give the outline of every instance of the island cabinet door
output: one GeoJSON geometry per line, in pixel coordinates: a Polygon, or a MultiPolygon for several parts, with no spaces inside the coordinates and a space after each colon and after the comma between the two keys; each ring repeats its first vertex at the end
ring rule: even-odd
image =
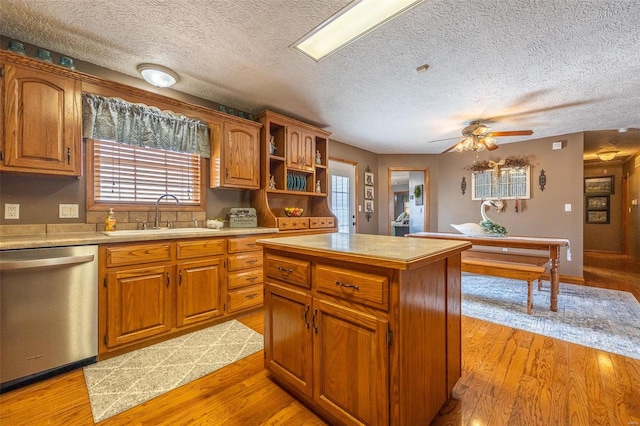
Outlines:
{"type": "Polygon", "coordinates": [[[107,274],[107,327],[106,346],[113,347],[134,342],[141,339],[158,335],[170,331],[172,323],[170,316],[170,312],[173,305],[170,301],[172,278],[172,266],[157,266],[144,268],[130,269],[107,274]]]}
{"type": "Polygon", "coordinates": [[[312,299],[309,293],[284,287],[273,283],[266,283],[264,300],[265,310],[265,322],[264,326],[265,340],[265,368],[281,381],[311,398],[312,392],[311,384],[312,368],[312,352],[311,307],[312,299]]]}
{"type": "Polygon", "coordinates": [[[315,299],[313,308],[312,325],[314,332],[314,400],[324,409],[331,412],[342,424],[389,425],[389,404],[388,387],[389,379],[388,322],[369,313],[358,311],[326,301],[315,299]]]}
{"type": "Polygon", "coordinates": [[[223,259],[219,258],[206,261],[189,262],[178,265],[177,290],[177,326],[179,327],[211,319],[223,314],[221,292],[223,281],[223,259]]]}

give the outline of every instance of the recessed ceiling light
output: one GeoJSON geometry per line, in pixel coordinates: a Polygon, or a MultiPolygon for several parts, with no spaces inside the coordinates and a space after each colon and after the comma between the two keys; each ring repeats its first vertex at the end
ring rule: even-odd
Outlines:
{"type": "Polygon", "coordinates": [[[384,0],[356,0],[351,3],[296,42],[293,47],[317,61],[331,54],[418,4],[425,0],[384,0]]]}
{"type": "Polygon", "coordinates": [[[179,78],[177,74],[171,70],[165,67],[153,64],[146,63],[138,65],[137,69],[141,74],[145,81],[157,87],[165,88],[171,86],[177,82],[179,78]]]}

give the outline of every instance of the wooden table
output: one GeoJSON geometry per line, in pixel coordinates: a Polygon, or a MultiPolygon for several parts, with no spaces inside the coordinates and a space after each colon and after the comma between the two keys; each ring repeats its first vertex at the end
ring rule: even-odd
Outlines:
{"type": "Polygon", "coordinates": [[[469,236],[461,234],[449,233],[419,232],[412,234],[405,235],[409,237],[432,238],[437,239],[458,240],[469,241],[475,246],[486,246],[525,249],[538,250],[545,250],[549,252],[551,293],[550,308],[553,311],[557,311],[557,301],[559,286],[559,271],[560,247],[564,247],[569,246],[569,240],[561,238],[514,236],[469,236]]]}

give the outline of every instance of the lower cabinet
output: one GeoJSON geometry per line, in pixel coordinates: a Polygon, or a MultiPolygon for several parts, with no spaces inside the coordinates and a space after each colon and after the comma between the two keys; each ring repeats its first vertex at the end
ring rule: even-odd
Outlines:
{"type": "Polygon", "coordinates": [[[285,385],[302,394],[340,423],[373,425],[388,424],[388,363],[389,355],[387,339],[388,321],[376,315],[351,308],[313,295],[308,291],[268,282],[265,286],[265,361],[267,369],[285,385]]]}
{"type": "Polygon", "coordinates": [[[223,314],[221,292],[224,273],[224,260],[219,258],[212,260],[189,262],[178,265],[177,303],[176,310],[177,326],[180,327],[215,318],[223,314]]]}
{"type": "Polygon", "coordinates": [[[166,266],[155,266],[142,268],[134,268],[108,273],[106,278],[107,308],[107,333],[103,343],[110,347],[120,346],[165,333],[171,330],[173,322],[171,318],[171,305],[170,301],[172,293],[170,287],[172,280],[172,267],[166,266]]]}
{"type": "Polygon", "coordinates": [[[200,327],[223,321],[225,316],[260,307],[263,301],[262,249],[254,243],[260,235],[247,237],[203,238],[145,243],[128,243],[104,245],[100,247],[100,270],[102,285],[99,298],[99,326],[100,332],[99,355],[122,353],[135,345],[149,344],[167,338],[189,328],[200,327]]]}

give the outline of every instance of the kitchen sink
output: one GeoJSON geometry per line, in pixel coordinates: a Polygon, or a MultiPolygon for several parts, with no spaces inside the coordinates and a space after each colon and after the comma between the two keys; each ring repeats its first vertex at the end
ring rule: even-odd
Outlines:
{"type": "Polygon", "coordinates": [[[159,234],[166,235],[181,235],[206,234],[215,233],[219,231],[218,229],[202,228],[162,228],[158,229],[132,230],[102,231],[104,235],[116,237],[119,236],[138,236],[159,234]]]}

